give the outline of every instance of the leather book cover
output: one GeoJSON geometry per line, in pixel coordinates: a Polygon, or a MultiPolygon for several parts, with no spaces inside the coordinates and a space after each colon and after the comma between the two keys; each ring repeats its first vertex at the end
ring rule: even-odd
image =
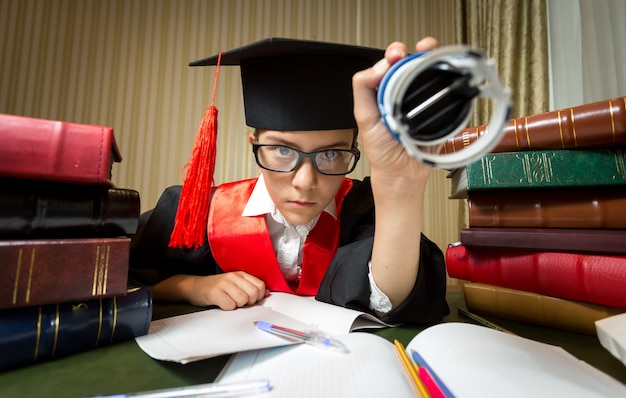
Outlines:
{"type": "Polygon", "coordinates": [[[123,294],[107,298],[0,311],[0,371],[7,370],[54,359],[135,338],[148,333],[152,315],[152,296],[150,286],[131,289],[123,294]]]}
{"type": "Polygon", "coordinates": [[[112,166],[114,162],[120,162],[122,159],[115,140],[113,129],[109,127],[50,120],[13,115],[0,114],[0,176],[4,177],[59,181],[76,183],[112,185],[111,180],[112,166]]]}
{"type": "Polygon", "coordinates": [[[626,256],[617,256],[562,252],[541,252],[528,250],[493,248],[474,248],[455,243],[448,246],[445,254],[446,266],[449,276],[466,281],[483,283],[556,297],[601,305],[626,308],[626,256]]]}
{"type": "Polygon", "coordinates": [[[626,230],[614,229],[555,228],[473,227],[460,230],[460,242],[467,247],[495,247],[524,249],[540,251],[564,251],[586,253],[609,254],[626,255],[626,230]]]}
{"type": "Polygon", "coordinates": [[[97,185],[70,184],[51,182],[34,182],[26,180],[0,179],[0,239],[64,238],[128,236],[136,234],[140,213],[140,196],[136,190],[97,185]]]}
{"type": "Polygon", "coordinates": [[[620,147],[595,149],[565,149],[491,153],[483,156],[480,160],[469,164],[465,167],[449,174],[451,181],[451,198],[462,198],[467,196],[467,190],[492,189],[510,189],[527,188],[525,189],[626,185],[626,152],[620,147]]]}
{"type": "MultiPolygon", "coordinates": [[[[504,133],[500,142],[491,152],[521,151],[545,149],[582,148],[593,148],[626,145],[626,96],[582,105],[509,120],[504,127],[504,133]]],[[[462,149],[474,142],[486,131],[487,124],[463,130],[447,141],[442,148],[442,153],[452,153],[462,149]]]]}
{"type": "Polygon", "coordinates": [[[626,229],[626,187],[610,187],[545,189],[494,190],[488,191],[468,191],[468,214],[470,227],[511,227],[546,228],[626,229]]]}
{"type": "Polygon", "coordinates": [[[127,288],[129,265],[130,237],[117,237],[111,238],[61,239],[0,240],[0,309],[6,309],[108,297],[125,293],[127,288]]]}
{"type": "Polygon", "coordinates": [[[480,315],[492,316],[516,321],[596,336],[595,321],[626,312],[626,309],[616,307],[599,305],[560,298],[493,285],[473,282],[464,282],[463,287],[466,306],[470,311],[480,315]]]}

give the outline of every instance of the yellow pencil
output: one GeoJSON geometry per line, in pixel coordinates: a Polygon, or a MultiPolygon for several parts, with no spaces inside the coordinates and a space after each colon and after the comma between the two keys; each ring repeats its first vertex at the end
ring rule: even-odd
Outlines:
{"type": "Polygon", "coordinates": [[[423,384],[419,378],[418,374],[414,366],[409,358],[406,353],[405,348],[398,340],[394,340],[395,347],[399,357],[406,371],[410,378],[413,382],[414,387],[419,397],[430,398],[430,395],[423,384]]]}

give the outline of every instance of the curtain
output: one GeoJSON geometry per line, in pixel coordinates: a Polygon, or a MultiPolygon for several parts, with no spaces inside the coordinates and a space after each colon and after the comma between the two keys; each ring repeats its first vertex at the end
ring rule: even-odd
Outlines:
{"type": "Polygon", "coordinates": [[[594,102],[626,95],[626,23],[626,0],[548,0],[550,59],[550,109],[554,110],[594,102]]]}
{"type": "MultiPolygon", "coordinates": [[[[481,50],[487,57],[495,60],[498,74],[503,84],[510,88],[513,105],[510,118],[525,116],[549,111],[549,67],[547,13],[545,0],[457,0],[456,12],[457,34],[456,41],[481,50]]],[[[477,102],[469,125],[474,126],[488,123],[492,106],[487,100],[477,102]]],[[[467,200],[459,200],[459,228],[468,227],[467,200]]]]}

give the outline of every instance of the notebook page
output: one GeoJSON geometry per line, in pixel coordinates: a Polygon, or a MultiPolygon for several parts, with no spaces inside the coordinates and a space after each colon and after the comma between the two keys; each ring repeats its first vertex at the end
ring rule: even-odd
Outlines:
{"type": "Polygon", "coordinates": [[[393,344],[378,336],[368,333],[357,333],[339,335],[338,337],[351,351],[347,354],[329,352],[306,344],[294,346],[265,349],[239,353],[233,356],[217,380],[221,382],[228,382],[259,379],[268,379],[272,387],[271,392],[262,397],[340,397],[345,398],[378,397],[415,397],[415,393],[395,351],[393,344]]]}
{"type": "MultiPolygon", "coordinates": [[[[356,319],[360,319],[364,313],[317,301],[312,297],[303,297],[285,293],[273,293],[260,304],[229,311],[225,311],[216,308],[153,321],[147,335],[135,338],[137,343],[141,349],[154,359],[184,363],[242,351],[292,344],[296,342],[258,330],[253,323],[260,320],[299,330],[321,330],[330,334],[340,334],[350,332],[356,319]]],[[[379,327],[386,327],[384,323],[376,320],[370,323],[379,327]]]]}
{"type": "Polygon", "coordinates": [[[313,297],[303,297],[287,293],[274,292],[264,300],[262,305],[309,324],[309,328],[321,330],[331,334],[338,334],[347,333],[356,329],[371,328],[382,328],[391,326],[366,313],[318,301],[313,297]]]}
{"type": "Polygon", "coordinates": [[[414,350],[420,354],[456,397],[552,397],[557,396],[580,397],[626,397],[626,386],[589,365],[579,360],[559,347],[545,344],[477,325],[458,323],[444,323],[429,328],[417,335],[407,346],[407,351],[414,350]]]}
{"type": "Polygon", "coordinates": [[[186,363],[241,351],[292,344],[296,342],[258,330],[252,322],[262,320],[293,328],[300,329],[306,328],[307,325],[287,316],[262,306],[253,306],[238,309],[234,311],[225,311],[214,309],[187,314],[158,320],[151,322],[148,334],[135,339],[141,349],[154,359],[186,363]]]}

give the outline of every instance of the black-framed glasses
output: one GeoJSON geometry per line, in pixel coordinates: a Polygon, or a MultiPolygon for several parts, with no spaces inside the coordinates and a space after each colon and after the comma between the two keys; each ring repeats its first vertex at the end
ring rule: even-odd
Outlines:
{"type": "Polygon", "coordinates": [[[314,166],[315,170],[324,175],[344,175],[353,171],[360,157],[360,152],[356,149],[347,150],[345,149],[328,149],[312,152],[304,152],[288,146],[282,145],[253,143],[253,151],[258,166],[269,171],[282,172],[291,172],[298,168],[304,158],[310,158],[314,166]]]}

